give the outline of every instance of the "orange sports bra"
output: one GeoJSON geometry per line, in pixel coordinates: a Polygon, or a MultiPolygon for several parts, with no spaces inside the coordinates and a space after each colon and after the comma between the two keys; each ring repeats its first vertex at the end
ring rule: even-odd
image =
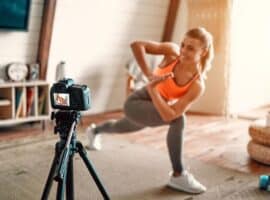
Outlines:
{"type": "MultiPolygon", "coordinates": [[[[196,74],[186,85],[182,86],[177,85],[173,78],[169,78],[155,86],[161,95],[163,97],[167,100],[171,100],[176,99],[184,95],[188,90],[191,85],[199,76],[199,74],[196,74]]],[[[178,58],[166,66],[161,68],[159,67],[155,68],[154,72],[153,70],[154,75],[161,76],[168,73],[173,72],[174,67],[175,67],[179,60],[178,59],[178,58]]]]}

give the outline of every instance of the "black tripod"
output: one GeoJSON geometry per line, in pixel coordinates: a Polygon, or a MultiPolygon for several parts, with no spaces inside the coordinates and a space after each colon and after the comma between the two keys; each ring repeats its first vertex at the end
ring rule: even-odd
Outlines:
{"type": "Polygon", "coordinates": [[[55,113],[52,111],[52,119],[56,118],[56,125],[54,131],[56,135],[59,131],[60,141],[56,143],[55,148],[55,154],[48,177],[43,192],[41,200],[47,200],[49,195],[50,190],[53,182],[53,179],[58,182],[56,198],[58,200],[64,200],[64,191],[66,187],[66,200],[74,200],[74,191],[73,168],[73,159],[74,153],[78,153],[83,160],[89,172],[93,178],[96,184],[104,199],[108,200],[110,199],[104,187],[98,177],[93,166],[87,157],[87,154],[81,142],[76,140],[76,133],[75,131],[77,122],[78,122],[81,114],[77,111],[59,111],[55,113]]]}

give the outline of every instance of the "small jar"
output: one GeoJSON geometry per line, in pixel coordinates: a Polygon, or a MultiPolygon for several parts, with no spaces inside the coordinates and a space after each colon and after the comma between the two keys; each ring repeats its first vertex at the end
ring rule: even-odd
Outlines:
{"type": "Polygon", "coordinates": [[[266,127],[270,127],[270,112],[268,112],[266,116],[266,127]]]}

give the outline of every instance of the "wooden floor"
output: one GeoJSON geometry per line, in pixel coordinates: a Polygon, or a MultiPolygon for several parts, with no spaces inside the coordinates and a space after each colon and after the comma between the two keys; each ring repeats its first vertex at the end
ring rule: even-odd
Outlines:
{"type": "MultiPolygon", "coordinates": [[[[255,115],[246,116],[248,115],[243,114],[243,118],[231,118],[227,119],[223,117],[206,115],[192,114],[187,114],[187,123],[185,131],[184,155],[187,157],[196,159],[219,166],[248,173],[261,174],[270,173],[270,166],[260,164],[250,159],[247,153],[246,148],[247,144],[250,139],[248,132],[248,127],[254,118],[263,117],[266,112],[267,108],[263,108],[252,113],[255,115]]],[[[151,146],[155,148],[167,151],[166,142],[167,126],[155,128],[147,128],[131,134],[116,134],[115,137],[117,137],[128,140],[134,143],[138,143],[151,146]]],[[[41,134],[53,134],[53,124],[49,121],[46,126],[46,130],[42,132],[40,124],[24,125],[11,128],[0,128],[0,141],[5,142],[16,139],[20,139],[29,136],[34,137],[41,134]]],[[[90,123],[99,123],[108,119],[115,118],[119,118],[123,116],[122,112],[112,112],[89,116],[84,116],[78,129],[78,132],[84,132],[85,127],[90,123]]]]}

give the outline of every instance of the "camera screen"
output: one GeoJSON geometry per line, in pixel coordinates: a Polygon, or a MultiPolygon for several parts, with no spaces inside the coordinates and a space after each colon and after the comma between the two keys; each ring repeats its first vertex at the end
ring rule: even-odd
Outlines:
{"type": "Polygon", "coordinates": [[[55,93],[53,95],[54,97],[54,101],[55,105],[64,106],[70,106],[70,101],[69,94],[67,93],[55,93]]]}

